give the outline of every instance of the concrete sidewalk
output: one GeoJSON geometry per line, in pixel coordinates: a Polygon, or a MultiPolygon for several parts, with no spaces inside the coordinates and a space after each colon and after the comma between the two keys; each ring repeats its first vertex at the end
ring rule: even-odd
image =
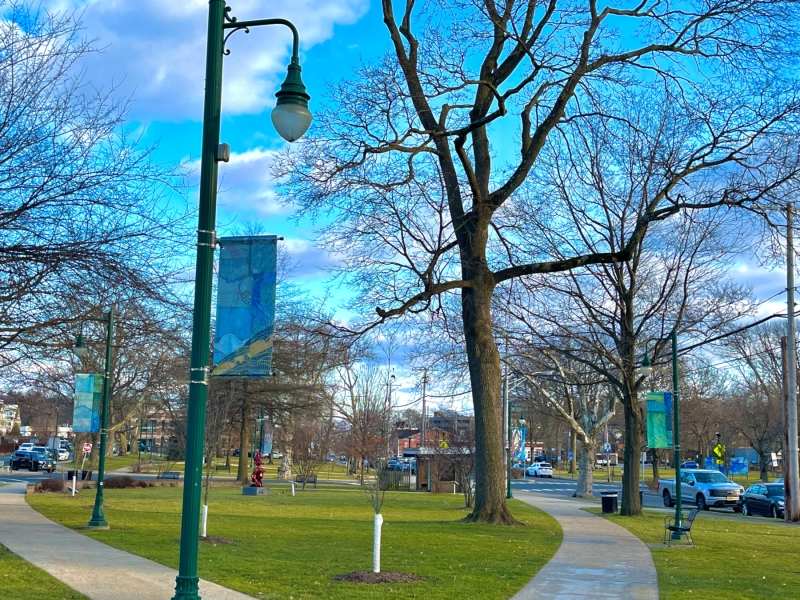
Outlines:
{"type": "MultiPolygon", "coordinates": [[[[176,571],[159,564],[114,548],[51,521],[30,507],[25,501],[25,484],[10,484],[0,487],[0,543],[19,556],[42,569],[72,588],[94,600],[169,600],[174,594],[176,571]]],[[[199,592],[204,600],[244,600],[252,597],[201,579],[199,592]]]]}
{"type": "Polygon", "coordinates": [[[635,536],[622,527],[602,518],[586,512],[581,507],[596,507],[597,504],[564,500],[534,493],[518,492],[515,497],[544,511],[556,518],[564,533],[562,545],[554,556],[512,600],[570,600],[593,599],[620,600],[658,600],[659,596],[656,571],[649,548],[635,536]]]}

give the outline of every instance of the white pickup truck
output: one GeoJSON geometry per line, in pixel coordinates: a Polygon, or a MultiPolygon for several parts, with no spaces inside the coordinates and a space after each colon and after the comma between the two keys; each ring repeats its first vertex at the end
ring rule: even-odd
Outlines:
{"type": "MultiPolygon", "coordinates": [[[[683,502],[694,504],[701,510],[707,510],[711,507],[730,507],[736,512],[740,511],[739,497],[744,493],[744,488],[728,479],[720,472],[715,470],[695,469],[681,470],[681,490],[683,502]]],[[[672,507],[675,503],[675,478],[670,479],[660,479],[658,493],[662,496],[665,507],[672,507]]]]}

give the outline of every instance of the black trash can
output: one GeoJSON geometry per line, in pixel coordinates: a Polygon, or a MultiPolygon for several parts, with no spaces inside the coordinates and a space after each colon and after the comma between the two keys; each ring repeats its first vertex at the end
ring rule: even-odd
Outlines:
{"type": "Polygon", "coordinates": [[[81,473],[81,480],[86,481],[91,481],[92,479],[92,475],[93,471],[89,470],[83,470],[81,473]]]}
{"type": "Polygon", "coordinates": [[[643,502],[643,492],[641,489],[639,492],[640,506],[644,507],[643,502]]]}
{"type": "Polygon", "coordinates": [[[601,492],[602,513],[606,514],[617,513],[618,511],[618,492],[601,492]]]}
{"type": "Polygon", "coordinates": [[[67,470],[67,479],[71,481],[76,474],[76,471],[74,470],[67,470]]]}

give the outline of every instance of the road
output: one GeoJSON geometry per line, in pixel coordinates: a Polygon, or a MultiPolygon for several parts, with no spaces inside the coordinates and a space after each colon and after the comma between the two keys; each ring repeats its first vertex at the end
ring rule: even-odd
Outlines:
{"type": "MultiPolygon", "coordinates": [[[[576,479],[553,477],[555,478],[528,478],[524,480],[513,480],[512,485],[512,490],[528,491],[566,498],[571,498],[576,486],[576,479]]],[[[594,494],[598,497],[602,492],[611,491],[618,491],[621,497],[622,483],[608,483],[603,476],[603,480],[595,479],[593,486],[594,494]]],[[[659,495],[648,490],[643,490],[642,498],[644,508],[664,508],[662,499],[659,495]]],[[[731,508],[712,508],[711,511],[726,514],[734,514],[731,508]]],[[[686,508],[693,506],[693,504],[685,503],[686,508]]]]}

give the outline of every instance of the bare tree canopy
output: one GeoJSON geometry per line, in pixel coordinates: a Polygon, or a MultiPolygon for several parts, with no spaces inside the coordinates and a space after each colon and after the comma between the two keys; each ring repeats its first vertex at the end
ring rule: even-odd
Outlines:
{"type": "Polygon", "coordinates": [[[770,0],[670,3],[650,2],[624,6],[511,0],[498,1],[438,0],[381,3],[390,45],[389,52],[332,89],[330,105],[318,115],[310,138],[278,163],[277,174],[288,176],[287,195],[305,217],[330,216],[321,241],[341,255],[348,281],[359,289],[358,305],[377,312],[373,322],[409,313],[443,309],[441,294],[458,293],[476,422],[476,498],[471,520],[513,524],[504,500],[499,356],[492,325],[491,304],[496,285],[520,277],[629,260],[648,226],[687,207],[746,203],[781,185],[785,175],[763,159],[763,150],[797,112],[796,85],[788,69],[796,47],[797,17],[793,3],[770,0]],[[635,220],[615,233],[614,244],[600,243],[554,254],[515,228],[518,197],[526,193],[531,177],[542,170],[542,151],[567,128],[593,117],[610,120],[623,118],[624,106],[656,90],[675,101],[676,118],[692,132],[683,138],[677,156],[635,220]],[[720,182],[703,197],[687,201],[680,192],[682,183],[714,169],[720,182]]]}
{"type": "Polygon", "coordinates": [[[128,99],[118,97],[115,89],[94,88],[86,76],[82,59],[96,49],[91,40],[82,39],[79,16],[71,13],[46,13],[29,2],[15,1],[4,6],[4,18],[0,23],[0,266],[0,327],[12,329],[0,337],[1,342],[43,343],[52,332],[49,325],[85,316],[88,304],[75,313],[68,310],[77,290],[115,290],[133,297],[167,299],[189,241],[187,211],[172,209],[167,201],[179,180],[177,167],[156,163],[151,151],[125,123],[128,99]]]}

